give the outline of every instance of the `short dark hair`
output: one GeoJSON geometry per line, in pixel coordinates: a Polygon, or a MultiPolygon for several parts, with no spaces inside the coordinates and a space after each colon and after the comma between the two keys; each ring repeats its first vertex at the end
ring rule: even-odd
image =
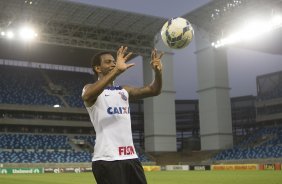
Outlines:
{"type": "Polygon", "coordinates": [[[96,71],[95,70],[95,66],[99,66],[101,63],[101,56],[107,54],[111,54],[112,56],[112,53],[108,51],[102,51],[104,52],[100,52],[94,55],[91,60],[91,67],[93,71],[96,75],[98,78],[98,75],[96,71]]]}

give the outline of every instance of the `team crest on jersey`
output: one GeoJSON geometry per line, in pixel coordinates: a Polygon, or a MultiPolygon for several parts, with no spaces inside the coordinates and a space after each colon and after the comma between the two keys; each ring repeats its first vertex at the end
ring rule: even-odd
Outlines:
{"type": "Polygon", "coordinates": [[[123,93],[125,92],[119,92],[119,94],[120,94],[122,99],[125,101],[127,101],[127,98],[125,94],[123,93]]]}

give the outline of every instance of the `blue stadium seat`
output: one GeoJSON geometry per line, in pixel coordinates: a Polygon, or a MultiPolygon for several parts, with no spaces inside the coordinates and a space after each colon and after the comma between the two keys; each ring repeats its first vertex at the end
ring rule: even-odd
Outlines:
{"type": "MultiPolygon", "coordinates": [[[[69,142],[69,139],[67,135],[50,135],[22,133],[21,134],[13,133],[0,133],[0,149],[5,150],[0,152],[0,163],[54,163],[77,162],[91,162],[92,153],[88,151],[77,151],[73,150],[69,142]]],[[[75,139],[79,139],[84,140],[93,145],[95,144],[95,136],[89,135],[80,135],[78,136],[74,136],[75,139]]],[[[145,153],[141,151],[141,147],[136,149],[138,155],[141,162],[149,162],[150,160],[145,153]]]]}
{"type": "Polygon", "coordinates": [[[253,134],[248,138],[243,141],[238,145],[235,146],[231,149],[229,149],[222,151],[213,158],[213,160],[230,160],[247,159],[251,159],[274,158],[281,158],[282,156],[282,127],[271,127],[269,128],[263,128],[258,131],[254,134],[253,134]]]}
{"type": "Polygon", "coordinates": [[[5,149],[71,149],[71,147],[68,143],[68,137],[63,135],[43,135],[23,134],[0,134],[0,148],[5,149]]]}
{"type": "Polygon", "coordinates": [[[19,134],[5,133],[0,135],[0,149],[1,149],[10,151],[0,151],[0,163],[44,163],[49,162],[53,163],[53,162],[57,163],[66,162],[87,162],[91,161],[91,153],[83,151],[77,152],[73,150],[69,143],[69,138],[65,135],[43,135],[23,134],[19,134]]]}
{"type": "Polygon", "coordinates": [[[93,81],[93,76],[87,73],[73,72],[66,71],[46,70],[45,72],[49,77],[54,84],[63,87],[65,90],[65,94],[63,94],[64,99],[65,99],[69,106],[74,107],[82,108],[84,106],[83,102],[81,98],[82,90],[85,84],[92,83],[93,81]]]}
{"type": "Polygon", "coordinates": [[[34,105],[45,105],[52,106],[56,104],[63,106],[63,104],[57,96],[49,95],[45,89],[43,88],[48,86],[47,82],[44,79],[39,69],[20,67],[8,66],[0,65],[0,103],[5,104],[11,104],[34,105]]]}

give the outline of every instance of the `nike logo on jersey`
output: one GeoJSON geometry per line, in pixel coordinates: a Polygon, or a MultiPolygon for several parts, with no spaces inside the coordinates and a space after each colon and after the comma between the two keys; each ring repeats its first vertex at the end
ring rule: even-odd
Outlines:
{"type": "Polygon", "coordinates": [[[105,94],[106,97],[109,96],[111,95],[105,94]]]}

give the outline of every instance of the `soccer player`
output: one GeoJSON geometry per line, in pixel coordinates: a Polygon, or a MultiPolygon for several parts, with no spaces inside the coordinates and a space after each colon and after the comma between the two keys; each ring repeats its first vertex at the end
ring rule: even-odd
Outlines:
{"type": "Polygon", "coordinates": [[[96,132],[96,139],[92,161],[92,170],[97,183],[100,184],[143,184],[147,183],[142,165],[138,159],[133,143],[131,127],[131,123],[129,103],[129,99],[139,99],[147,97],[156,96],[161,93],[162,85],[162,66],[161,59],[164,53],[160,53],[155,49],[153,49],[151,55],[151,63],[150,63],[155,74],[154,80],[149,85],[138,88],[130,86],[114,86],[114,79],[134,65],[134,63],[128,65],[127,61],[132,54],[132,52],[127,53],[127,47],[121,46],[117,52],[116,61],[110,52],[103,52],[94,56],[92,60],[92,68],[94,72],[98,77],[98,80],[92,84],[88,84],[83,88],[82,97],[92,123],[96,132]]]}

